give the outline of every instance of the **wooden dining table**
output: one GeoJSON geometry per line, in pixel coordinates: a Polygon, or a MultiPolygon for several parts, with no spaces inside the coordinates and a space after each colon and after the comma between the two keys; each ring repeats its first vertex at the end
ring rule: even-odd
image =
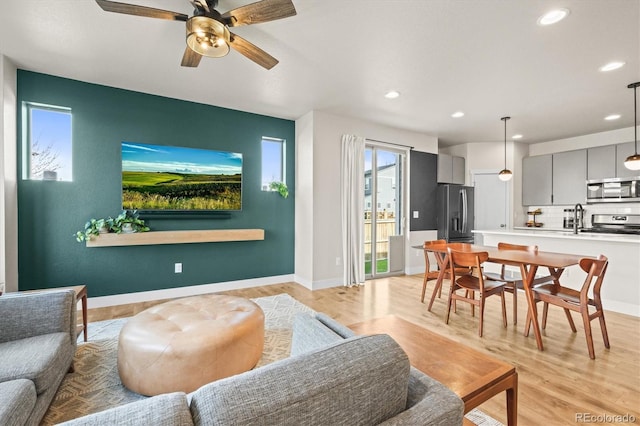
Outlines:
{"type": "MultiPolygon", "coordinates": [[[[478,245],[466,243],[445,243],[429,245],[423,249],[434,254],[439,267],[439,274],[427,309],[431,310],[435,297],[441,286],[446,271],[449,266],[448,248],[465,252],[488,252],[488,262],[519,267],[523,281],[523,285],[527,301],[529,314],[532,320],[533,329],[538,349],[543,350],[542,336],[538,319],[536,303],[531,289],[536,283],[552,281],[559,285],[559,279],[566,268],[578,264],[580,260],[588,256],[541,251],[535,252],[499,249],[495,247],[478,245]],[[548,269],[549,275],[540,277],[535,276],[541,266],[548,269]]],[[[525,326],[524,335],[528,335],[529,328],[525,326]]]]}

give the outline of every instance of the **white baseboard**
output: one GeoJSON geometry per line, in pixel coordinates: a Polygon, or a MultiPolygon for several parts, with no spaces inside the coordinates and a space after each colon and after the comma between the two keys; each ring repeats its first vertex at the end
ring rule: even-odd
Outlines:
{"type": "Polygon", "coordinates": [[[299,284],[310,290],[313,290],[313,285],[311,281],[305,278],[301,278],[300,276],[296,275],[294,275],[294,281],[299,284]]]}
{"type": "MultiPolygon", "coordinates": [[[[281,275],[276,276],[200,285],[142,292],[88,298],[88,308],[92,309],[134,303],[190,296],[216,292],[278,284],[285,282],[295,282],[312,291],[341,286],[343,285],[342,278],[337,278],[311,282],[294,275],[281,275]]],[[[604,299],[603,304],[607,311],[611,311],[629,315],[640,318],[640,312],[635,304],[604,299]]],[[[423,274],[423,269],[416,272],[406,271],[412,274],[423,274]]]]}
{"type": "Polygon", "coordinates": [[[335,279],[330,279],[319,281],[314,281],[312,284],[312,290],[319,290],[323,289],[336,287],[343,286],[343,282],[342,278],[333,278],[335,279]]]}
{"type": "Polygon", "coordinates": [[[630,315],[636,317],[640,317],[640,309],[637,304],[627,303],[618,301],[603,299],[602,304],[605,311],[611,311],[624,314],[630,315]]]}
{"type": "Polygon", "coordinates": [[[311,281],[307,279],[302,278],[296,275],[294,278],[295,282],[302,285],[311,291],[324,289],[329,288],[342,286],[343,282],[341,278],[336,278],[319,281],[311,281]]]}
{"type": "Polygon", "coordinates": [[[407,275],[424,274],[425,268],[425,267],[423,264],[422,266],[410,267],[406,268],[405,273],[407,275]]]}
{"type": "Polygon", "coordinates": [[[88,298],[88,309],[107,307],[126,304],[198,295],[215,292],[232,290],[277,284],[285,282],[290,282],[294,280],[294,275],[279,275],[281,276],[264,277],[252,279],[224,282],[207,284],[141,292],[88,298]]]}

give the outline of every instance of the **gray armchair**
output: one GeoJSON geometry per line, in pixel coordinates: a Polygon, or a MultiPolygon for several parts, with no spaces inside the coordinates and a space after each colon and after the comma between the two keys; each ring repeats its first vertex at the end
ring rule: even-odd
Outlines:
{"type": "Polygon", "coordinates": [[[76,348],[76,302],[74,290],[25,293],[11,293],[0,296],[0,425],[38,425],[46,412],[62,380],[71,367],[76,348]]]}

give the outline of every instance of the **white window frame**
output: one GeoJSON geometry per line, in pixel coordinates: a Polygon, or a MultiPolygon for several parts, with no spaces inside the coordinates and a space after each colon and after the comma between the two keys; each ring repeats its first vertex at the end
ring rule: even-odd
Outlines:
{"type": "MultiPolygon", "coordinates": [[[[43,110],[69,114],[71,123],[71,129],[73,129],[73,120],[72,109],[68,107],[50,105],[31,102],[23,102],[22,107],[22,133],[23,137],[22,152],[22,180],[41,180],[65,182],[69,182],[73,181],[73,164],[71,155],[69,166],[71,169],[71,177],[68,179],[53,179],[45,177],[38,178],[31,176],[31,163],[33,142],[32,139],[32,110],[43,110]]],[[[71,151],[73,148],[73,132],[71,131],[70,139],[71,151]]]]}
{"type": "Polygon", "coordinates": [[[282,178],[281,182],[286,184],[286,140],[284,139],[269,137],[261,137],[261,185],[262,191],[275,191],[269,187],[269,182],[264,182],[263,179],[262,171],[264,168],[264,161],[265,161],[263,149],[264,147],[264,142],[276,143],[280,143],[281,147],[280,166],[280,171],[282,178]]]}

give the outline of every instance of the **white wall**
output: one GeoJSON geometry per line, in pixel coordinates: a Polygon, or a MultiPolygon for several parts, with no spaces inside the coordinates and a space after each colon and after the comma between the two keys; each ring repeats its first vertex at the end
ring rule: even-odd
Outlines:
{"type": "Polygon", "coordinates": [[[532,156],[542,155],[593,147],[609,145],[634,141],[634,134],[633,127],[626,128],[575,137],[534,144],[529,145],[529,155],[532,156]]]}
{"type": "MultiPolygon", "coordinates": [[[[297,177],[307,185],[311,181],[312,191],[302,196],[296,187],[296,205],[302,199],[303,206],[296,206],[296,277],[300,276],[305,286],[314,289],[342,285],[342,265],[336,265],[336,258],[342,259],[340,201],[340,165],[341,139],[343,134],[354,134],[370,139],[410,146],[419,151],[437,153],[437,138],[424,134],[397,129],[357,119],[339,116],[319,111],[312,111],[296,121],[296,133],[302,137],[297,141],[296,160],[297,177]],[[308,131],[309,121],[313,127],[312,158],[308,155],[308,131]],[[308,264],[305,260],[309,255],[312,260],[312,271],[308,271],[308,264]],[[298,224],[313,224],[309,227],[298,228],[298,224]],[[308,273],[311,272],[311,283],[306,282],[308,273]]],[[[408,235],[405,253],[412,254],[410,247],[411,235],[408,235]]],[[[406,262],[414,261],[418,264],[424,260],[410,255],[406,262]]]]}
{"type": "Polygon", "coordinates": [[[296,157],[295,176],[295,256],[294,271],[295,281],[311,289],[313,280],[313,234],[312,230],[314,217],[313,212],[314,200],[313,175],[314,171],[313,150],[313,111],[296,120],[296,146],[295,153],[296,157]]]}
{"type": "Polygon", "coordinates": [[[0,54],[0,173],[2,177],[0,183],[0,283],[4,283],[5,291],[17,291],[18,287],[17,230],[17,174],[16,119],[17,115],[16,96],[17,85],[16,80],[17,73],[16,66],[4,55],[0,54]]]}

